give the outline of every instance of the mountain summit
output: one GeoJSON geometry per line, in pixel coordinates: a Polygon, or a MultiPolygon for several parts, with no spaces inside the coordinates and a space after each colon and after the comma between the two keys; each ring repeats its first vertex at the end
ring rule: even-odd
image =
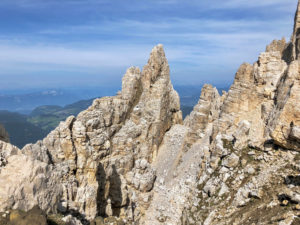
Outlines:
{"type": "Polygon", "coordinates": [[[133,66],[127,70],[122,80],[122,91],[115,96],[96,99],[91,106],[76,117],[72,116],[63,122],[44,139],[34,144],[30,144],[20,150],[8,144],[0,144],[0,155],[5,163],[0,168],[0,211],[15,209],[27,211],[38,205],[48,216],[52,214],[65,215],[63,219],[71,224],[133,224],[148,225],[171,224],[201,224],[210,225],[241,224],[300,224],[300,173],[300,64],[298,58],[300,46],[298,42],[300,25],[299,6],[295,18],[295,28],[290,42],[274,40],[259,57],[253,65],[245,63],[240,66],[230,90],[220,96],[216,88],[210,85],[204,85],[199,101],[189,116],[183,122],[178,95],[171,84],[169,66],[162,45],[154,47],[147,63],[142,70],[133,66]]]}

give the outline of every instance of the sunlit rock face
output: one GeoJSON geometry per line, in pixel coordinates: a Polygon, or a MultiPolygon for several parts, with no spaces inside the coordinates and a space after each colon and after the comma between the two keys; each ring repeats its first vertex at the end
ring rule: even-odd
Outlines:
{"type": "MultiPolygon", "coordinates": [[[[149,198],[156,176],[156,171],[152,168],[151,164],[156,158],[165,133],[175,124],[182,124],[182,115],[180,109],[179,97],[171,84],[168,64],[162,45],[158,45],[152,51],[148,63],[141,72],[138,68],[132,67],[128,69],[122,80],[122,90],[116,97],[107,97],[95,100],[87,110],[80,113],[76,118],[72,116],[63,122],[43,140],[26,146],[16,155],[7,157],[7,165],[1,169],[0,179],[6,179],[7,175],[14,170],[18,173],[25,166],[28,174],[13,178],[12,182],[6,185],[2,185],[3,191],[7,196],[1,203],[1,208],[19,208],[26,211],[36,204],[46,211],[61,212],[73,211],[83,215],[88,219],[94,219],[97,215],[104,216],[120,216],[133,218],[132,203],[136,209],[134,213],[138,215],[147,207],[147,203],[141,203],[140,199],[149,198]],[[10,192],[6,192],[8,186],[11,186],[10,192]],[[107,209],[109,201],[111,210],[107,209]],[[107,211],[111,211],[111,215],[107,215],[107,211]],[[22,200],[17,199],[20,194],[22,200]],[[30,181],[25,179],[30,177],[30,181]]],[[[4,147],[2,151],[7,151],[4,147]]]]}
{"type": "Polygon", "coordinates": [[[19,209],[27,211],[37,204],[46,213],[63,213],[78,224],[94,224],[98,221],[106,223],[151,225],[168,224],[172,225],[185,224],[225,225],[230,224],[299,224],[300,196],[300,100],[300,68],[298,58],[299,8],[295,17],[295,28],[290,42],[274,40],[258,58],[254,64],[245,63],[241,65],[228,92],[218,93],[217,89],[210,85],[204,85],[198,102],[188,117],[182,122],[179,98],[171,83],[168,63],[162,45],[155,46],[152,51],[148,62],[142,70],[133,66],[127,70],[122,80],[122,89],[116,96],[96,99],[91,106],[76,117],[71,116],[63,122],[43,140],[26,146],[21,150],[5,142],[0,142],[0,210],[19,209]]]}

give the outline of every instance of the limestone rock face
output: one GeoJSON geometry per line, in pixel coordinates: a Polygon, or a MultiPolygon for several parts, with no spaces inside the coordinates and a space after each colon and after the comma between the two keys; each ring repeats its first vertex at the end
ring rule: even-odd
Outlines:
{"type": "Polygon", "coordinates": [[[272,119],[270,122],[271,132],[271,136],[277,144],[282,146],[286,148],[294,149],[300,151],[299,142],[299,132],[298,134],[299,126],[299,115],[300,109],[299,105],[298,100],[300,96],[299,81],[300,77],[299,72],[299,61],[293,61],[289,66],[288,70],[285,76],[278,89],[277,100],[277,106],[273,109],[272,114],[272,119]]]}
{"type": "MultiPolygon", "coordinates": [[[[8,161],[7,160],[10,156],[19,154],[19,149],[16,147],[6,142],[2,141],[0,141],[0,155],[2,162],[8,161]]],[[[5,166],[3,162],[2,166],[5,166]]],[[[0,167],[1,169],[1,164],[0,167]]]]}
{"type": "Polygon", "coordinates": [[[298,2],[297,10],[295,15],[294,24],[294,29],[292,37],[292,42],[293,50],[292,55],[293,53],[293,58],[294,60],[298,59],[298,58],[300,51],[299,35],[300,31],[300,2],[298,2]]]}
{"type": "Polygon", "coordinates": [[[41,209],[47,212],[57,212],[57,208],[59,203],[59,199],[62,193],[62,189],[58,182],[64,176],[63,171],[53,168],[53,166],[40,161],[35,160],[21,153],[21,151],[15,147],[9,144],[1,142],[0,145],[0,155],[4,156],[5,161],[4,166],[0,167],[0,181],[2,181],[0,187],[0,198],[1,202],[0,207],[0,211],[11,209],[22,209],[27,211],[36,205],[39,205],[41,209]]]}
{"type": "Polygon", "coordinates": [[[285,38],[280,39],[282,40],[273,40],[271,44],[269,44],[266,48],[266,52],[275,52],[279,51],[281,55],[282,53],[283,55],[283,53],[286,48],[286,42],[285,38]]]}
{"type": "MultiPolygon", "coordinates": [[[[26,146],[14,156],[6,157],[7,162],[1,170],[0,178],[4,179],[14,171],[19,171],[20,175],[0,187],[0,204],[2,208],[16,208],[27,210],[34,205],[38,205],[45,211],[54,212],[58,211],[65,212],[69,211],[78,212],[88,219],[94,219],[97,215],[106,216],[108,201],[110,202],[112,212],[110,216],[120,216],[133,218],[131,204],[135,204],[133,195],[137,197],[152,190],[157,174],[150,164],[156,157],[165,133],[173,124],[182,123],[179,98],[170,81],[169,68],[162,45],[158,45],[153,49],[148,62],[142,72],[137,68],[133,67],[128,69],[122,80],[122,91],[116,97],[107,97],[96,99],[88,109],[80,113],[76,118],[72,116],[63,122],[43,140],[26,146]],[[25,166],[28,173],[21,173],[21,169],[25,166]],[[132,175],[132,179],[127,179],[132,175]],[[47,200],[48,204],[43,203],[47,200]]],[[[145,206],[140,203],[136,208],[135,212],[138,216],[145,206]]]]}
{"type": "MultiPolygon", "coordinates": [[[[288,65],[282,58],[282,54],[277,47],[270,47],[267,52],[261,53],[257,62],[252,66],[248,64],[243,64],[239,69],[236,75],[234,82],[229,91],[226,98],[224,99],[224,103],[221,107],[220,118],[215,125],[215,136],[219,133],[225,133],[232,136],[238,131],[241,121],[247,121],[249,128],[249,143],[251,146],[263,149],[266,141],[270,139],[270,134],[269,127],[265,124],[272,123],[270,119],[274,109],[278,103],[277,98],[278,94],[281,93],[278,87],[282,83],[288,69],[288,65]],[[271,51],[273,49],[276,51],[271,51]]],[[[238,148],[247,147],[248,143],[245,142],[246,146],[241,146],[238,148]]]]}
{"type": "Polygon", "coordinates": [[[181,224],[182,213],[185,209],[188,200],[191,194],[196,187],[199,173],[204,166],[205,159],[209,153],[207,147],[209,144],[209,134],[211,134],[211,125],[207,129],[207,134],[189,147],[185,145],[189,142],[189,132],[191,132],[190,128],[182,125],[174,125],[171,129],[165,136],[163,144],[160,148],[157,159],[153,165],[157,172],[157,176],[153,191],[153,196],[148,209],[140,222],[143,224],[151,224],[155,225],[162,224],[181,224]]]}
{"type": "MultiPolygon", "coordinates": [[[[200,99],[191,114],[186,118],[182,127],[175,126],[166,134],[157,159],[154,163],[157,171],[157,178],[153,191],[154,195],[145,217],[144,224],[264,224],[271,223],[280,219],[283,224],[299,224],[299,212],[284,209],[282,205],[291,205],[293,209],[300,208],[297,197],[300,192],[297,182],[299,167],[299,153],[294,151],[299,151],[300,130],[299,119],[299,77],[299,62],[293,55],[291,45],[296,47],[295,42],[286,43],[283,38],[281,41],[273,41],[259,57],[257,62],[252,65],[244,63],[239,69],[230,90],[221,97],[208,85],[204,86],[200,99]],[[188,168],[186,161],[194,168],[185,170],[182,168],[188,168]],[[280,177],[288,177],[285,181],[280,177]],[[195,179],[194,173],[198,174],[195,179]],[[180,176],[184,173],[185,177],[180,176]]],[[[296,12],[296,21],[299,16],[296,12]]]]}
{"type": "Polygon", "coordinates": [[[222,102],[222,100],[216,88],[215,88],[210,85],[205,85],[202,89],[201,95],[198,103],[194,108],[190,115],[188,115],[186,119],[184,121],[184,125],[191,128],[193,132],[197,139],[198,138],[202,136],[205,131],[206,128],[208,124],[215,120],[219,117],[219,113],[222,102]]]}
{"type": "Polygon", "coordinates": [[[294,34],[290,43],[285,43],[284,39],[280,41],[274,41],[266,47],[266,52],[260,54],[257,62],[253,65],[243,64],[238,71],[233,84],[224,98],[218,118],[212,123],[213,130],[207,150],[206,167],[200,171],[197,187],[191,195],[189,206],[182,214],[181,224],[274,224],[280,219],[280,224],[296,224],[300,222],[298,218],[299,212],[295,211],[299,207],[297,195],[300,191],[297,183],[299,168],[299,140],[300,135],[299,112],[299,67],[298,54],[299,5],[296,13],[294,34]],[[288,205],[292,206],[291,211],[283,207],[288,205]]]}

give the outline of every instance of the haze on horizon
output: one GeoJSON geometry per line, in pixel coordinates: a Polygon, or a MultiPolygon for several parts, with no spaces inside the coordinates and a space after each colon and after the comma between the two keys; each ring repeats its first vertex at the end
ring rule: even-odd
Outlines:
{"type": "Polygon", "coordinates": [[[293,24],[293,17],[296,6],[298,0],[229,0],[225,1],[193,0],[186,1],[174,0],[133,1],[117,0],[113,1],[109,0],[0,0],[0,24],[1,28],[0,41],[0,89],[45,88],[78,86],[79,87],[119,85],[122,77],[128,67],[133,66],[142,67],[147,61],[151,48],[161,42],[164,46],[171,70],[171,79],[175,85],[201,84],[207,82],[215,85],[230,84],[240,64],[244,62],[253,63],[264,49],[274,38],[280,39],[284,36],[288,41],[293,24]]]}

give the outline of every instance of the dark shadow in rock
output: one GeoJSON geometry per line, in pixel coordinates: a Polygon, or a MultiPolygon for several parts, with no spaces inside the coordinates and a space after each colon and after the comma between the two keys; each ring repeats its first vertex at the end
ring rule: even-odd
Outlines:
{"type": "Polygon", "coordinates": [[[291,200],[290,196],[289,196],[285,194],[282,194],[278,195],[278,200],[281,202],[285,200],[290,201],[291,200]]]}
{"type": "Polygon", "coordinates": [[[96,179],[98,183],[97,199],[97,203],[98,215],[103,217],[107,217],[105,211],[107,204],[106,183],[107,185],[106,175],[105,171],[102,165],[100,164],[99,163],[97,170],[96,179]]]}
{"type": "Polygon", "coordinates": [[[292,58],[293,52],[292,54],[293,50],[293,45],[291,41],[290,44],[289,42],[284,50],[283,49],[282,56],[282,60],[283,60],[288,64],[290,64],[293,60],[293,56],[292,58]]]}
{"type": "MultiPolygon", "coordinates": [[[[97,201],[98,215],[105,218],[111,215],[107,215],[106,209],[108,206],[108,199],[110,199],[111,203],[112,214],[113,216],[117,216],[117,218],[120,214],[120,209],[125,206],[123,204],[122,206],[123,199],[121,187],[122,183],[119,175],[115,166],[116,165],[111,165],[111,172],[108,178],[102,165],[100,163],[98,166],[96,178],[99,186],[98,189],[97,197],[97,201]]],[[[128,205],[129,199],[127,199],[126,202],[126,206],[128,205]]]]}
{"type": "Polygon", "coordinates": [[[132,221],[135,222],[135,215],[134,217],[135,214],[136,204],[137,203],[133,202],[131,204],[132,217],[132,221]]]}
{"type": "Polygon", "coordinates": [[[65,216],[71,214],[71,215],[79,220],[84,224],[89,224],[89,221],[87,220],[85,215],[76,210],[72,209],[71,208],[67,214],[64,214],[65,216]]]}
{"type": "Polygon", "coordinates": [[[264,143],[264,148],[273,148],[274,150],[278,150],[279,148],[279,146],[275,143],[273,139],[268,139],[270,140],[266,140],[264,143]]]}
{"type": "Polygon", "coordinates": [[[298,59],[298,56],[300,52],[300,39],[299,41],[300,37],[299,39],[300,30],[299,27],[296,31],[296,40],[295,44],[296,52],[296,59],[298,59]]]}
{"type": "Polygon", "coordinates": [[[291,185],[291,184],[295,186],[300,186],[300,176],[288,176],[286,177],[285,178],[285,184],[287,185],[291,185]]]}
{"type": "Polygon", "coordinates": [[[109,178],[109,184],[110,182],[109,189],[109,196],[108,196],[111,200],[112,208],[113,212],[113,216],[117,216],[117,218],[120,214],[120,210],[122,206],[122,203],[123,199],[121,187],[122,183],[120,177],[120,176],[117,172],[115,165],[112,165],[112,173],[109,178]]]}
{"type": "MultiPolygon", "coordinates": [[[[278,194],[278,199],[281,203],[282,202],[285,200],[292,204],[297,204],[297,202],[293,200],[292,200],[290,196],[286,194],[280,194],[279,196],[278,194]]],[[[285,205],[281,204],[282,205],[284,206],[285,205]]]]}

